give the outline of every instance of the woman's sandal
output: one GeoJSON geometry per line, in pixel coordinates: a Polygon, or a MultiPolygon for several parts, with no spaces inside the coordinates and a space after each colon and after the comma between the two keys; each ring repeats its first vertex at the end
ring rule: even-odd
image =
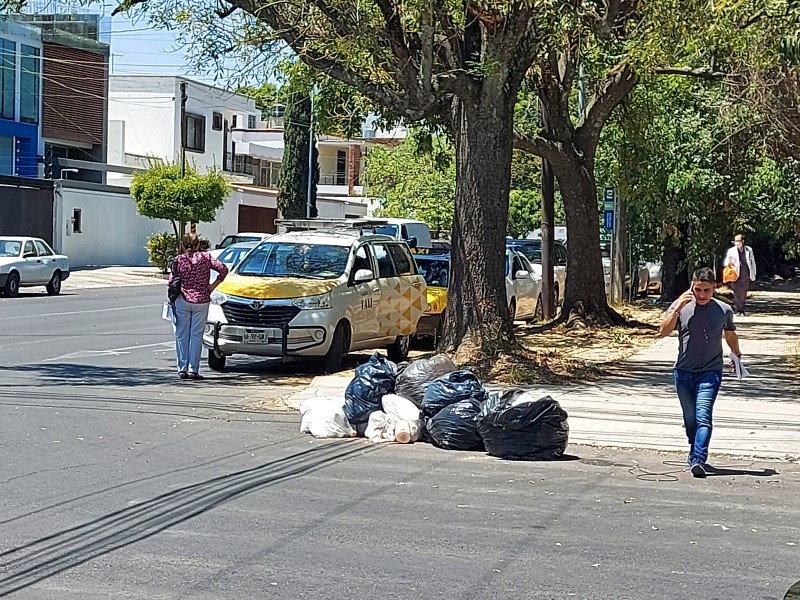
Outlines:
{"type": "Polygon", "coordinates": [[[189,373],[188,376],[190,379],[197,380],[203,380],[204,378],[203,376],[197,373],[189,373]]]}
{"type": "Polygon", "coordinates": [[[184,380],[189,378],[189,374],[187,372],[183,371],[182,371],[180,372],[179,373],[179,378],[183,380],[184,380]]]}

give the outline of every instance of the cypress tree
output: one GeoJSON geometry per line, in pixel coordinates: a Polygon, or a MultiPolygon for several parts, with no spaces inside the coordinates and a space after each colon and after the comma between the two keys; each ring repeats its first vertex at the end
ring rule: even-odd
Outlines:
{"type": "MultiPolygon", "coordinates": [[[[312,108],[310,95],[293,92],[289,96],[284,116],[284,151],[282,160],[277,203],[283,218],[305,218],[308,197],[309,145],[309,129],[311,125],[312,108]]],[[[318,151],[315,144],[313,149],[311,199],[312,217],[317,216],[316,201],[316,190],[319,177],[318,151]]]]}

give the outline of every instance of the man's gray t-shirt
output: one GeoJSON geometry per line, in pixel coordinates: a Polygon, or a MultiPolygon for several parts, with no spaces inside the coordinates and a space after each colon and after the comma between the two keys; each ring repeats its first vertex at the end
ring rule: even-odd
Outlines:
{"type": "MultiPolygon", "coordinates": [[[[722,331],[735,331],[736,327],[734,323],[732,307],[713,298],[708,304],[702,306],[692,301],[682,309],[676,326],[679,336],[679,355],[674,368],[692,372],[723,371],[722,331]]],[[[678,300],[670,306],[670,312],[676,308],[678,300]]]]}

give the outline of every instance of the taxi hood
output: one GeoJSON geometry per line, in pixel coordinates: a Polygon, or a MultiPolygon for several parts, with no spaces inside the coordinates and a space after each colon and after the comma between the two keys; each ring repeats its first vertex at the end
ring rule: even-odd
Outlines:
{"type": "Polygon", "coordinates": [[[287,299],[320,295],[331,291],[341,283],[339,279],[310,279],[286,277],[245,276],[234,274],[229,274],[216,290],[222,293],[252,299],[270,300],[287,299]]]}

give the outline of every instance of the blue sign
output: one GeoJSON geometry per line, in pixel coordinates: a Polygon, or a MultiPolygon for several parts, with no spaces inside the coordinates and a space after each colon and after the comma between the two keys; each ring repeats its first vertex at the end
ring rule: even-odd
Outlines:
{"type": "Polygon", "coordinates": [[[613,231],[614,227],[614,210],[604,210],[604,228],[610,231],[613,231]]]}

